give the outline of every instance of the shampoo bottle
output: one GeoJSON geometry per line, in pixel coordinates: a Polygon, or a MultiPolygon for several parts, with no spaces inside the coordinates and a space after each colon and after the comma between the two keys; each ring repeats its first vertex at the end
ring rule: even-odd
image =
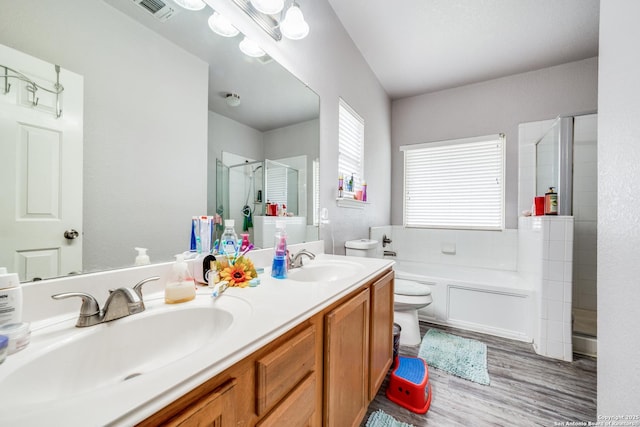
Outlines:
{"type": "Polygon", "coordinates": [[[173,266],[167,281],[165,289],[165,302],[171,304],[189,301],[195,298],[195,283],[191,273],[187,264],[184,260],[184,254],[179,254],[174,257],[176,257],[176,261],[173,266]]]}
{"type": "Polygon", "coordinates": [[[544,206],[544,215],[558,215],[558,203],[557,194],[554,187],[550,187],[548,192],[545,193],[544,206]]]}
{"type": "Polygon", "coordinates": [[[286,232],[285,228],[287,224],[283,221],[276,221],[276,228],[274,248],[274,256],[272,266],[271,276],[278,279],[283,279],[287,278],[287,253],[286,232]]]}
{"type": "Polygon", "coordinates": [[[6,267],[0,267],[0,325],[20,323],[22,316],[22,289],[19,280],[18,275],[14,273],[8,273],[6,267]]]}

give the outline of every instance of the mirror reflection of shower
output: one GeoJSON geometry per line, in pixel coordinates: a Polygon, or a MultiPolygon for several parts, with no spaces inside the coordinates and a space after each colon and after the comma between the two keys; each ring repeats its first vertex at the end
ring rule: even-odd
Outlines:
{"type": "Polygon", "coordinates": [[[274,218],[267,215],[267,204],[277,204],[279,213],[287,216],[287,230],[291,238],[304,241],[306,234],[307,189],[306,183],[307,156],[300,156],[275,160],[256,160],[239,156],[231,153],[223,152],[223,159],[216,162],[217,173],[216,190],[216,211],[224,219],[234,219],[236,232],[239,236],[244,233],[249,234],[249,239],[262,247],[271,245],[272,235],[270,228],[274,218]]]}
{"type": "Polygon", "coordinates": [[[255,215],[261,215],[264,209],[264,183],[263,162],[259,161],[245,162],[245,163],[229,166],[228,184],[227,188],[228,200],[223,218],[228,219],[234,219],[236,231],[239,235],[243,233],[248,233],[252,241],[253,237],[253,219],[255,215]]]}

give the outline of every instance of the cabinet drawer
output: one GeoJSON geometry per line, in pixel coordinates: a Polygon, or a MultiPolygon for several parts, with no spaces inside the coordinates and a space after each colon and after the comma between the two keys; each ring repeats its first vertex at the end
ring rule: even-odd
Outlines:
{"type": "Polygon", "coordinates": [[[256,390],[257,394],[256,405],[256,411],[259,417],[267,412],[286,395],[306,376],[315,370],[315,326],[312,325],[289,340],[278,348],[256,361],[256,390]]]}
{"type": "Polygon", "coordinates": [[[312,373],[282,402],[266,417],[262,421],[258,423],[256,427],[302,426],[306,426],[310,425],[310,420],[315,410],[315,394],[316,384],[315,373],[312,373]]]}

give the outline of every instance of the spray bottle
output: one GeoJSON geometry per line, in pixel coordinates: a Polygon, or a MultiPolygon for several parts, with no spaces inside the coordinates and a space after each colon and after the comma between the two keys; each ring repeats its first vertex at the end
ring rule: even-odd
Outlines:
{"type": "Polygon", "coordinates": [[[285,228],[287,224],[283,221],[276,221],[276,232],[274,238],[275,241],[274,246],[274,256],[272,266],[271,276],[278,279],[283,279],[287,278],[287,253],[286,232],[285,228]]]}

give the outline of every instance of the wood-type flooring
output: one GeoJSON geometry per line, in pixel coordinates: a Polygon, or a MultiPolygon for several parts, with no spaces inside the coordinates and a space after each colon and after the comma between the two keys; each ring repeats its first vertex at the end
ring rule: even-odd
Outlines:
{"type": "MultiPolygon", "coordinates": [[[[417,426],[436,426],[440,427],[471,426],[556,426],[570,422],[596,422],[596,359],[574,354],[574,362],[564,362],[537,355],[530,344],[482,334],[420,322],[422,337],[432,327],[452,334],[481,341],[487,345],[488,370],[491,383],[486,386],[462,379],[434,368],[429,368],[429,376],[432,389],[432,401],[429,411],[423,415],[416,414],[393,403],[385,397],[389,374],[385,380],[375,399],[370,405],[361,426],[364,427],[371,413],[381,409],[398,420],[417,426]]],[[[399,353],[405,356],[417,356],[419,347],[401,347],[399,353]]]]}

